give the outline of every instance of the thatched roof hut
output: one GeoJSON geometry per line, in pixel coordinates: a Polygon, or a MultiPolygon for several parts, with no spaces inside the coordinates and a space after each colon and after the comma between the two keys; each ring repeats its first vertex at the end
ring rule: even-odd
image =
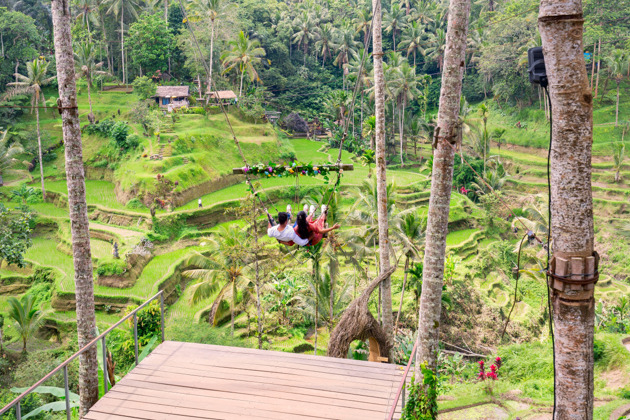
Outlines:
{"type": "Polygon", "coordinates": [[[159,106],[165,108],[177,108],[189,105],[188,98],[190,94],[190,90],[188,86],[158,86],[154,97],[159,106]]]}

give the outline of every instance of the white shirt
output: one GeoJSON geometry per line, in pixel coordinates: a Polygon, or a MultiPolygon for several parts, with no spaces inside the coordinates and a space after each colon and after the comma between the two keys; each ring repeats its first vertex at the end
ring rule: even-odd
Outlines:
{"type": "Polygon", "coordinates": [[[293,228],[287,224],[283,230],[279,232],[278,228],[281,226],[277,225],[269,228],[267,232],[268,236],[276,239],[282,242],[288,242],[292,241],[296,244],[300,246],[304,246],[308,244],[310,240],[300,238],[295,232],[293,228]]]}

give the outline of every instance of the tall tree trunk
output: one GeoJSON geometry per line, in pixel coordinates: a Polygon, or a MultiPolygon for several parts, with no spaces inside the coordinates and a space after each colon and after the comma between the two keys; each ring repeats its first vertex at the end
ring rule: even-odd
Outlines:
{"type": "Polygon", "coordinates": [[[235,279],[232,279],[232,295],[230,312],[231,318],[231,335],[233,338],[234,334],[234,314],[236,302],[237,292],[236,287],[236,283],[235,279]]]}
{"type": "MultiPolygon", "coordinates": [[[[73,257],[75,274],[74,278],[75,286],[78,342],[80,349],[94,338],[96,333],[96,324],[94,307],[93,276],[87,208],[81,137],[77,100],[71,32],[71,15],[68,2],[63,0],[51,0],[51,6],[54,30],[54,41],[60,104],[63,108],[62,113],[69,212],[71,227],[73,257]]],[[[98,367],[96,346],[81,355],[79,359],[79,387],[81,416],[85,415],[98,398],[98,367]]]]}
{"type": "Polygon", "coordinates": [[[168,28],[168,0],[164,0],[164,18],[166,27],[168,28]]]}
{"type": "MultiPolygon", "coordinates": [[[[383,68],[382,31],[382,17],[381,0],[372,0],[373,10],[373,32],[372,36],[373,48],[375,95],[375,109],[376,125],[375,130],[376,154],[376,171],[378,206],[379,250],[380,268],[380,273],[390,269],[389,251],[388,222],[387,204],[388,200],[387,194],[385,128],[385,84],[383,68]]],[[[391,278],[388,278],[381,283],[380,289],[382,298],[382,312],[383,328],[387,335],[390,345],[393,341],[393,321],[391,287],[391,278]]]]}
{"type": "Polygon", "coordinates": [[[88,76],[87,81],[88,98],[90,113],[91,118],[88,118],[91,124],[92,122],[93,124],[93,117],[94,117],[92,104],[91,95],[91,86],[92,82],[90,76],[89,78],[88,76]]]}
{"type": "Polygon", "coordinates": [[[419,344],[416,361],[417,371],[420,364],[426,361],[432,370],[436,372],[441,308],[441,304],[449,210],[453,178],[454,150],[452,144],[458,139],[458,115],[459,115],[469,14],[470,10],[470,0],[450,0],[449,15],[438,117],[434,141],[435,145],[433,162],[431,191],[427,223],[423,278],[419,316],[418,338],[419,344]]]}
{"type": "Polygon", "coordinates": [[[124,86],[126,83],[126,73],[125,62],[124,41],[124,5],[122,5],[121,8],[121,22],[120,20],[121,26],[121,52],[122,82],[124,86]]]}
{"type": "Polygon", "coordinates": [[[599,79],[600,73],[601,67],[600,69],[601,61],[601,37],[598,42],[598,50],[597,57],[598,55],[597,64],[597,73],[595,85],[595,90],[594,97],[592,98],[597,98],[598,94],[599,79]]]}
{"type": "Polygon", "coordinates": [[[620,83],[621,82],[617,81],[617,89],[616,104],[615,127],[619,126],[618,125],[619,106],[620,94],[620,83]]]}
{"type": "MultiPolygon", "coordinates": [[[[594,248],[593,210],[591,185],[592,117],[592,94],[589,88],[583,54],[582,35],[583,25],[581,0],[542,0],[538,19],[547,72],[553,113],[553,146],[551,150],[551,214],[553,238],[553,260],[550,271],[560,275],[579,273],[579,264],[584,263],[582,274],[592,274],[596,267],[592,260],[594,248]],[[568,260],[571,268],[564,274],[559,266],[559,259],[568,260]]],[[[553,319],[555,327],[556,403],[555,419],[593,419],[593,368],[594,310],[593,285],[565,285],[557,280],[552,280],[553,319]]]]}
{"type": "Polygon", "coordinates": [[[209,77],[208,84],[208,90],[212,92],[212,77],[213,61],[213,57],[214,35],[214,29],[215,21],[213,18],[211,21],[211,43],[209,70],[208,79],[209,77]]]}
{"type": "Polygon", "coordinates": [[[46,195],[44,183],[43,158],[42,148],[40,127],[39,108],[39,92],[35,92],[35,100],[36,122],[36,126],[38,145],[38,151],[40,172],[42,193],[42,197],[45,201],[46,195]]]}
{"type": "Polygon", "coordinates": [[[245,68],[241,69],[240,86],[239,95],[239,99],[242,95],[243,82],[244,74],[244,69],[245,68]]]}
{"type": "MultiPolygon", "coordinates": [[[[595,41],[593,47],[592,63],[591,67],[591,71],[590,86],[591,90],[593,89],[593,85],[595,72],[595,58],[597,45],[597,41],[595,41]]],[[[540,91],[540,86],[539,89],[540,91]]]]}
{"type": "Polygon", "coordinates": [[[402,103],[401,104],[401,108],[399,112],[399,129],[400,147],[400,151],[401,167],[404,166],[403,156],[404,154],[404,120],[405,106],[404,102],[402,103]]]}
{"type": "Polygon", "coordinates": [[[407,282],[409,265],[410,259],[408,254],[405,261],[404,276],[403,283],[400,300],[398,313],[396,318],[394,334],[396,334],[400,317],[402,310],[403,303],[406,286],[407,282]]]}

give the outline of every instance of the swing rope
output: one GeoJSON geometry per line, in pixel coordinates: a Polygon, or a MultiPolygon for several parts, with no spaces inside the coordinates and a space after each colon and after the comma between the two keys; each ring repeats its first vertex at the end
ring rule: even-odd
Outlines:
{"type": "MultiPolygon", "coordinates": [[[[210,67],[212,63],[208,64],[202,54],[198,41],[184,7],[182,0],[179,0],[180,11],[181,11],[183,17],[183,21],[186,25],[191,35],[201,62],[202,62],[207,78],[215,92],[218,92],[214,79],[210,77],[210,67]]],[[[220,107],[230,131],[232,137],[242,160],[246,168],[250,167],[243,152],[239,141],[236,135],[225,106],[221,100],[219,102],[220,107]]],[[[269,221],[274,222],[265,204],[254,187],[247,170],[245,172],[246,181],[252,193],[258,200],[266,214],[269,221]]]]}

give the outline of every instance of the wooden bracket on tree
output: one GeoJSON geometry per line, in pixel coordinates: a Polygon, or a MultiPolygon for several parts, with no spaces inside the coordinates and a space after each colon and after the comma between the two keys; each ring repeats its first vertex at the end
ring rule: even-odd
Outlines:
{"type": "MultiPolygon", "coordinates": [[[[317,166],[321,168],[325,168],[331,172],[335,172],[340,169],[344,171],[354,171],[354,164],[342,164],[340,165],[311,165],[313,166],[317,166]]],[[[297,166],[286,166],[286,170],[291,169],[296,172],[302,171],[305,167],[299,165],[297,166]]],[[[233,174],[238,175],[242,175],[246,173],[243,167],[239,168],[233,168],[233,174]]]]}
{"type": "Polygon", "coordinates": [[[580,292],[590,292],[587,294],[592,294],[595,286],[599,279],[599,273],[598,269],[599,263],[599,255],[593,251],[593,255],[588,257],[571,257],[568,259],[554,256],[550,262],[550,267],[547,273],[548,277],[549,286],[555,291],[563,293],[570,292],[575,295],[575,299],[568,298],[565,295],[562,300],[566,303],[573,301],[578,305],[585,303],[584,296],[580,292]]]}

